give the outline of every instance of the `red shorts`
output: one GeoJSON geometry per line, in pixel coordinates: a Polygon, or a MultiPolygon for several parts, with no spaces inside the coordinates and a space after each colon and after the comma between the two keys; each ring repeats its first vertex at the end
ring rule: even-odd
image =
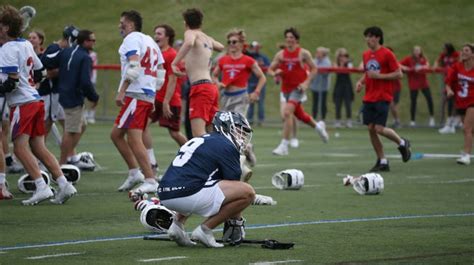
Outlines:
{"type": "Polygon", "coordinates": [[[36,101],[13,107],[10,110],[11,139],[14,140],[19,136],[23,134],[28,134],[31,138],[39,136],[42,136],[46,134],[44,123],[44,105],[43,101],[36,101]]]}
{"type": "Polygon", "coordinates": [[[139,129],[143,130],[147,127],[148,118],[153,108],[153,104],[148,102],[129,97],[125,97],[125,103],[122,107],[119,114],[116,119],[114,124],[117,125],[117,128],[124,129],[139,129]]]}
{"type": "Polygon", "coordinates": [[[150,114],[150,119],[154,122],[159,121],[159,125],[162,127],[165,127],[170,129],[174,131],[179,131],[180,129],[181,115],[181,106],[170,106],[170,109],[173,115],[169,118],[169,119],[163,116],[163,103],[157,100],[155,100],[155,107],[154,111],[150,114]]]}
{"type": "Polygon", "coordinates": [[[205,84],[192,85],[189,100],[189,119],[192,120],[196,118],[202,118],[206,123],[208,126],[212,121],[215,114],[218,110],[218,90],[216,85],[211,83],[203,83],[205,84]]]}

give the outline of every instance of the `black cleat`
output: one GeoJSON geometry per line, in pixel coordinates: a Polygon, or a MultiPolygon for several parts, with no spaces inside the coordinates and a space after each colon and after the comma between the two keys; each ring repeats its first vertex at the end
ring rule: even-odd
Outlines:
{"type": "Polygon", "coordinates": [[[411,151],[410,147],[411,147],[410,143],[408,139],[402,138],[405,142],[405,145],[403,146],[399,146],[398,149],[401,155],[403,163],[404,162],[406,162],[410,160],[411,156],[411,151]]]}
{"type": "Polygon", "coordinates": [[[387,160],[387,164],[381,164],[379,159],[378,159],[375,165],[368,171],[371,172],[389,172],[390,170],[390,168],[388,162],[387,160]]]}

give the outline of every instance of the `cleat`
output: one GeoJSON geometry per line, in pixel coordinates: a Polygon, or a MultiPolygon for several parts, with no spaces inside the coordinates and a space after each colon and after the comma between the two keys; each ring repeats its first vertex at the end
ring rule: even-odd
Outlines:
{"type": "Polygon", "coordinates": [[[25,200],[22,201],[22,204],[25,205],[35,205],[41,202],[54,196],[54,194],[50,187],[48,186],[47,186],[43,189],[39,190],[37,189],[29,199],[25,200]]]}
{"type": "Polygon", "coordinates": [[[327,143],[329,140],[329,135],[327,134],[326,127],[324,121],[320,121],[316,123],[315,129],[316,131],[319,135],[321,139],[324,143],[327,143]]]}
{"type": "Polygon", "coordinates": [[[193,232],[191,236],[192,240],[200,242],[207,247],[212,248],[220,248],[225,246],[221,243],[217,243],[213,235],[212,229],[211,231],[210,229],[207,233],[203,230],[201,225],[199,225],[193,232]]]}
{"type": "Polygon", "coordinates": [[[369,171],[370,172],[389,172],[390,170],[389,164],[387,160],[387,164],[381,164],[379,159],[376,163],[369,171]]]}
{"type": "Polygon", "coordinates": [[[288,146],[285,145],[281,143],[280,144],[277,148],[272,151],[273,154],[276,155],[285,156],[283,155],[288,155],[288,146]]]}
{"type": "Polygon", "coordinates": [[[406,162],[410,160],[411,156],[411,145],[409,140],[404,138],[401,138],[405,141],[405,145],[401,146],[401,144],[398,148],[398,149],[401,155],[403,163],[404,162],[406,162]]]}
{"type": "Polygon", "coordinates": [[[143,183],[144,179],[144,175],[140,172],[134,176],[128,176],[124,183],[118,188],[118,190],[119,192],[128,191],[132,189],[133,187],[139,183],[143,183]]]}
{"type": "Polygon", "coordinates": [[[469,165],[470,163],[470,155],[468,154],[463,153],[460,158],[459,158],[456,160],[457,164],[464,165],[469,165]]]}
{"type": "Polygon", "coordinates": [[[154,181],[154,183],[144,182],[139,186],[131,191],[133,193],[141,194],[150,193],[156,193],[158,188],[158,182],[154,181]]]}
{"type": "Polygon", "coordinates": [[[454,134],[455,132],[455,127],[453,126],[447,125],[437,131],[441,134],[454,134]]]}
{"type": "Polygon", "coordinates": [[[176,223],[178,222],[173,221],[170,227],[167,232],[167,233],[171,240],[175,241],[176,242],[178,246],[192,246],[196,245],[196,243],[192,241],[184,230],[184,229],[181,224],[176,223]]]}
{"type": "Polygon", "coordinates": [[[0,200],[8,200],[13,199],[13,195],[10,193],[6,184],[1,184],[0,187],[0,200]]]}
{"type": "Polygon", "coordinates": [[[65,187],[59,190],[59,191],[54,198],[50,200],[51,203],[56,204],[63,204],[77,193],[77,191],[74,186],[70,183],[68,183],[65,187]]]}
{"type": "Polygon", "coordinates": [[[292,138],[290,141],[290,147],[294,148],[298,148],[299,146],[299,140],[296,138],[292,138]]]}
{"type": "Polygon", "coordinates": [[[429,124],[428,122],[429,127],[433,128],[434,127],[436,126],[435,119],[432,117],[429,118],[429,124]]]}

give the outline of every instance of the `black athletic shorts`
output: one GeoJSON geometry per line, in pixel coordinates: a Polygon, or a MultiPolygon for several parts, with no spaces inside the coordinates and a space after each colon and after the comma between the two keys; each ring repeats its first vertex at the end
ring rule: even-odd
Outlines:
{"type": "Polygon", "coordinates": [[[390,103],[386,101],[380,101],[378,102],[364,102],[363,105],[363,111],[362,109],[363,117],[363,124],[367,125],[372,124],[386,126],[387,118],[388,118],[389,108],[390,103]]]}

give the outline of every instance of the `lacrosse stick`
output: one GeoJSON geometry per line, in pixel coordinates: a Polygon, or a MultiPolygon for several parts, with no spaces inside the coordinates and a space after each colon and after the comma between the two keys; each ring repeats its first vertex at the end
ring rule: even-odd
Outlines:
{"type": "Polygon", "coordinates": [[[34,18],[36,14],[36,11],[34,7],[30,6],[22,6],[24,7],[20,8],[19,12],[23,20],[23,24],[21,30],[23,33],[29,26],[29,24],[32,18],[34,18]]]}

